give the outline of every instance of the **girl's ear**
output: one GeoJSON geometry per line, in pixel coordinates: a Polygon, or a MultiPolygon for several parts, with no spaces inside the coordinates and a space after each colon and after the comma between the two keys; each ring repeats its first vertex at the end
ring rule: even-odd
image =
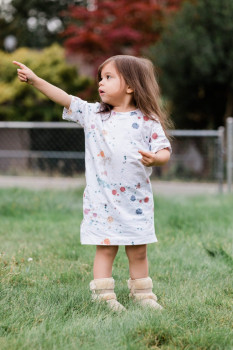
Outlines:
{"type": "Polygon", "coordinates": [[[129,85],[126,90],[126,93],[130,94],[134,92],[134,91],[129,85]]]}

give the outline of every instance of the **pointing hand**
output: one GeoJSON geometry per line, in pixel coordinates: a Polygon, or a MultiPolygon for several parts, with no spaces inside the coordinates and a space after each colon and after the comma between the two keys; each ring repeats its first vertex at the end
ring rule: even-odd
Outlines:
{"type": "Polygon", "coordinates": [[[25,65],[19,62],[15,61],[12,62],[19,67],[21,68],[19,69],[17,69],[18,75],[18,77],[21,82],[25,82],[31,85],[34,83],[37,78],[38,78],[36,74],[25,65]]]}

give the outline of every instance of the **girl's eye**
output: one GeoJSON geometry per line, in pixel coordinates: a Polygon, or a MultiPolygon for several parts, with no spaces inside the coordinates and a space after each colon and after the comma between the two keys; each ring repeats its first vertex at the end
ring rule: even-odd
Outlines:
{"type": "Polygon", "coordinates": [[[109,75],[106,76],[107,80],[108,79],[112,77],[109,75]]]}

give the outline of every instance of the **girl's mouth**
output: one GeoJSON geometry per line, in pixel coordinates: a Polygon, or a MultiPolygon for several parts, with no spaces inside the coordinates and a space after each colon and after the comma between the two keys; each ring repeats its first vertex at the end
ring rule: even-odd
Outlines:
{"type": "Polygon", "coordinates": [[[101,95],[105,93],[103,90],[99,89],[99,94],[101,95]]]}

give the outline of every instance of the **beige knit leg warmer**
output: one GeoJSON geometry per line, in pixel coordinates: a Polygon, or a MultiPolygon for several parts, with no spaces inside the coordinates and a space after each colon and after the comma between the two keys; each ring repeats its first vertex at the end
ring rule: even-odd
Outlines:
{"type": "Polygon", "coordinates": [[[152,292],[153,285],[152,281],[150,277],[145,277],[147,278],[135,279],[136,280],[129,279],[128,282],[128,288],[130,289],[130,293],[129,295],[133,300],[138,302],[143,306],[149,306],[155,309],[163,309],[162,306],[157,303],[157,299],[156,295],[152,292]]]}
{"type": "Polygon", "coordinates": [[[111,277],[107,278],[95,279],[90,282],[90,289],[92,292],[92,300],[95,301],[101,300],[106,301],[107,305],[109,306],[111,310],[119,312],[124,311],[126,310],[124,306],[119,303],[116,299],[116,295],[114,292],[115,280],[111,277]]]}

